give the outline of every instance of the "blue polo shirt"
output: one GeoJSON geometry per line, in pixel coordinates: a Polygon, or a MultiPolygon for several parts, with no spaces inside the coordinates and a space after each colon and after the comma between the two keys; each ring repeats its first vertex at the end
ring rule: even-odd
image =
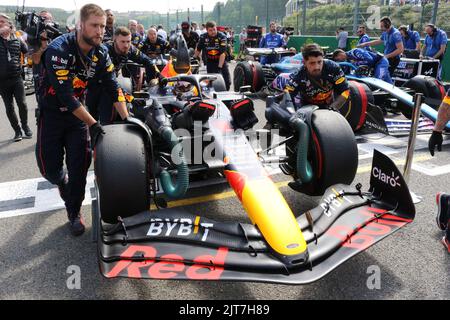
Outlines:
{"type": "Polygon", "coordinates": [[[259,46],[261,48],[278,48],[282,47],[286,45],[285,43],[282,35],[278,33],[273,34],[271,33],[267,33],[261,40],[259,46]]]}
{"type": "MultiPolygon", "coordinates": [[[[358,46],[360,44],[369,42],[370,40],[369,36],[366,34],[365,34],[361,36],[358,42],[358,46]]],[[[372,51],[371,50],[370,46],[366,46],[361,49],[363,49],[368,51],[372,51]]]]}
{"type": "Polygon", "coordinates": [[[426,36],[425,41],[426,51],[425,56],[429,57],[433,57],[440,49],[441,45],[447,45],[448,38],[447,37],[446,32],[438,28],[432,37],[428,35],[426,36]]]}
{"type": "Polygon", "coordinates": [[[403,42],[401,34],[396,28],[392,27],[389,31],[383,32],[380,38],[384,43],[385,48],[384,53],[385,55],[389,54],[393,52],[397,49],[396,45],[403,42]]]}
{"type": "Polygon", "coordinates": [[[402,38],[405,50],[406,49],[411,50],[415,50],[417,46],[417,42],[418,44],[420,41],[420,36],[418,32],[416,31],[407,31],[407,38],[402,38]]]}

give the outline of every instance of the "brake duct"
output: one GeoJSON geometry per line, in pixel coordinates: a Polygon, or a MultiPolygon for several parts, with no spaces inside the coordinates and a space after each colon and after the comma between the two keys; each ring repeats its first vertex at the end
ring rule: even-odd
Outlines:
{"type": "MultiPolygon", "coordinates": [[[[273,102],[266,110],[266,117],[269,122],[279,123],[286,128],[292,128],[296,133],[298,137],[297,145],[296,172],[300,183],[305,184],[311,182],[314,176],[313,170],[308,158],[308,151],[310,139],[310,124],[308,125],[307,121],[311,123],[306,119],[310,119],[312,112],[317,109],[313,107],[298,110],[295,114],[291,114],[287,109],[273,102]]],[[[286,105],[293,102],[286,95],[282,103],[286,105]]]]}
{"type": "Polygon", "coordinates": [[[182,144],[172,129],[171,124],[162,105],[154,101],[153,105],[146,119],[146,122],[154,132],[158,133],[163,140],[168,144],[172,157],[175,155],[175,159],[173,159],[177,169],[176,179],[175,184],[172,180],[171,174],[166,170],[162,169],[159,175],[162,189],[167,196],[174,199],[182,197],[187,191],[189,184],[189,173],[187,164],[184,155],[182,144]]]}

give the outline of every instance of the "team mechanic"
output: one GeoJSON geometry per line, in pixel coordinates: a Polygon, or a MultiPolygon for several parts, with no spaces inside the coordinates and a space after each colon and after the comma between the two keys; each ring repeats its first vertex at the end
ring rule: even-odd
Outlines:
{"type": "MultiPolygon", "coordinates": [[[[142,53],[141,51],[131,44],[132,40],[132,36],[130,30],[125,27],[119,27],[115,29],[113,43],[104,44],[111,59],[114,66],[115,75],[117,76],[120,70],[124,67],[125,63],[129,60],[145,66],[146,71],[146,77],[147,81],[154,79],[160,73],[156,69],[151,59],[142,53]]],[[[103,86],[103,78],[97,78],[96,81],[90,81],[87,92],[86,103],[92,116],[103,125],[111,124],[117,117],[116,109],[114,105],[115,97],[109,94],[110,90],[109,85],[103,86]]],[[[131,99],[130,93],[126,93],[131,99]]]]}
{"type": "Polygon", "coordinates": [[[158,36],[156,29],[150,28],[147,33],[147,37],[143,43],[141,44],[140,49],[144,54],[153,59],[163,55],[170,52],[170,46],[169,42],[158,36]]]}
{"type": "MultiPolygon", "coordinates": [[[[438,113],[438,117],[432,134],[429,140],[429,150],[432,156],[434,156],[436,147],[438,151],[442,151],[443,136],[442,135],[446,125],[450,120],[450,88],[447,92],[446,96],[440,106],[438,113]]],[[[443,238],[442,237],[442,242],[446,248],[449,254],[450,252],[450,194],[442,193],[438,193],[436,199],[438,206],[437,222],[440,229],[447,232],[443,238]]]]}
{"type": "Polygon", "coordinates": [[[227,91],[229,91],[231,85],[231,81],[230,74],[228,67],[228,63],[226,62],[227,40],[226,36],[222,33],[217,31],[217,27],[215,22],[209,20],[206,24],[207,33],[201,35],[200,39],[195,52],[194,57],[198,59],[202,51],[206,51],[206,61],[207,73],[221,73],[224,79],[227,91]]]}
{"type": "Polygon", "coordinates": [[[374,77],[382,80],[388,83],[393,84],[393,82],[389,72],[389,61],[382,55],[380,53],[368,51],[364,49],[357,48],[346,52],[340,49],[335,50],[332,57],[334,61],[339,62],[351,61],[355,65],[359,67],[366,68],[374,68],[374,77]]]}
{"type": "Polygon", "coordinates": [[[100,134],[104,134],[102,127],[89,113],[83,105],[83,101],[87,84],[92,80],[101,79],[103,86],[109,88],[109,94],[113,96],[116,101],[115,106],[123,119],[127,119],[128,115],[124,99],[116,80],[113,66],[106,49],[101,45],[106,23],[106,14],[99,6],[92,4],[87,4],[80,9],[80,23],[77,32],[63,35],[54,40],[48,47],[43,55],[42,84],[39,89],[39,98],[38,135],[36,149],[36,158],[41,174],[50,182],[57,185],[67,210],[70,232],[76,236],[81,235],[85,229],[80,210],[84,198],[87,172],[91,162],[91,150],[100,134]],[[67,176],[63,171],[64,152],[66,154],[67,176]]]}
{"type": "Polygon", "coordinates": [[[337,63],[330,60],[324,59],[324,53],[318,44],[309,44],[302,48],[302,52],[304,63],[300,69],[291,75],[285,89],[291,96],[294,102],[296,96],[300,93],[300,106],[312,104],[324,108],[338,110],[345,104],[349,96],[349,85],[344,73],[337,63]]]}

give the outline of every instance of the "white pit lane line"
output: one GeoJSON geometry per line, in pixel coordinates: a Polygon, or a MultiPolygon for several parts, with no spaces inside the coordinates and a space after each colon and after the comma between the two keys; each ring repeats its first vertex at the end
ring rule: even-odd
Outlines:
{"type": "MultiPolygon", "coordinates": [[[[59,195],[58,189],[43,178],[30,179],[3,183],[0,183],[0,219],[33,214],[45,213],[51,211],[65,209],[64,204],[59,195]]],[[[372,134],[358,137],[359,161],[372,159],[373,151],[375,148],[388,155],[405,153],[408,137],[395,138],[391,137],[384,137],[377,134],[372,134]]],[[[423,174],[430,176],[437,176],[450,173],[450,165],[439,166],[428,162],[423,163],[414,163],[412,169],[423,174]]],[[[94,196],[94,174],[92,170],[88,172],[85,198],[83,202],[83,206],[91,205],[94,196]]],[[[191,184],[191,189],[226,183],[226,179],[220,178],[210,179],[210,180],[195,182],[191,184]]],[[[427,148],[428,139],[428,135],[424,136],[418,136],[416,144],[416,150],[427,148]]],[[[271,176],[282,173],[277,164],[273,163],[265,166],[271,176]]],[[[274,152],[276,156],[280,156],[284,155],[284,149],[278,148],[274,152]]],[[[449,145],[450,139],[447,138],[444,144],[449,145]]]]}

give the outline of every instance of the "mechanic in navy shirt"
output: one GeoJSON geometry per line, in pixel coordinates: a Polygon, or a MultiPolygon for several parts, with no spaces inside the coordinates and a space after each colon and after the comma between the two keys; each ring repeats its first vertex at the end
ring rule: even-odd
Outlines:
{"type": "Polygon", "coordinates": [[[440,64],[438,72],[438,80],[441,80],[442,66],[443,59],[446,51],[448,38],[446,32],[438,28],[432,24],[428,24],[425,28],[425,33],[427,34],[425,38],[424,46],[422,49],[421,57],[427,57],[440,60],[440,64]]]}
{"type": "Polygon", "coordinates": [[[393,83],[392,79],[389,73],[389,63],[387,59],[382,55],[378,53],[364,50],[364,49],[357,48],[346,52],[338,48],[333,54],[333,60],[337,62],[343,62],[348,61],[357,66],[362,66],[374,69],[374,77],[382,80],[391,84],[393,83]]]}
{"type": "Polygon", "coordinates": [[[384,51],[385,58],[389,60],[389,71],[392,78],[394,72],[396,68],[400,62],[400,57],[404,50],[403,42],[402,37],[399,31],[392,25],[392,20],[388,17],[383,17],[380,21],[380,28],[383,32],[380,39],[375,40],[357,45],[358,49],[365,46],[373,46],[378,45],[384,43],[385,48],[384,51]]]}
{"type": "MultiPolygon", "coordinates": [[[[271,22],[270,25],[270,32],[266,34],[261,38],[259,46],[261,48],[271,48],[269,49],[285,47],[286,45],[285,41],[284,40],[283,35],[277,33],[277,26],[275,22],[271,22]]],[[[276,63],[277,61],[277,57],[275,56],[263,56],[260,61],[262,65],[276,63]]]]}
{"type": "MultiPolygon", "coordinates": [[[[450,90],[448,90],[446,95],[441,104],[439,108],[437,120],[432,134],[429,140],[429,150],[432,156],[434,156],[436,147],[438,151],[442,151],[443,138],[442,134],[447,124],[450,120],[450,90]]],[[[446,248],[449,254],[450,252],[450,194],[442,193],[438,193],[436,199],[438,206],[438,212],[436,220],[439,228],[444,231],[445,229],[446,233],[442,239],[442,242],[446,248]]]]}
{"type": "Polygon", "coordinates": [[[218,73],[222,74],[227,90],[229,90],[231,85],[231,79],[227,61],[226,62],[227,50],[227,39],[225,34],[217,31],[217,25],[213,20],[206,23],[206,31],[208,32],[201,35],[193,58],[198,58],[203,52],[205,55],[205,62],[207,70],[207,73],[218,73]]]}
{"type": "Polygon", "coordinates": [[[104,134],[103,129],[84,107],[84,100],[86,88],[89,82],[93,80],[101,79],[103,87],[108,88],[108,94],[113,97],[115,106],[123,120],[128,117],[125,101],[115,77],[114,68],[106,48],[101,45],[106,26],[106,14],[99,6],[92,4],[81,7],[79,27],[76,32],[60,36],[50,44],[43,55],[42,82],[37,93],[40,97],[39,102],[38,131],[36,149],[36,157],[38,166],[42,175],[51,183],[57,185],[67,210],[70,231],[75,236],[81,235],[85,229],[80,210],[84,199],[87,173],[91,162],[91,151],[100,135],[104,134]],[[67,176],[63,170],[64,154],[66,156],[67,176]]]}
{"type": "Polygon", "coordinates": [[[399,27],[400,34],[401,32],[404,48],[406,50],[414,50],[418,52],[420,52],[420,35],[417,31],[413,31],[409,30],[406,26],[403,25],[399,27]]]}
{"type": "MultiPolygon", "coordinates": [[[[364,43],[370,42],[370,38],[367,34],[366,31],[366,27],[365,25],[361,25],[358,27],[357,34],[359,38],[357,45],[364,43]]],[[[362,48],[368,51],[372,51],[371,47],[370,46],[366,46],[362,48]]]]}
{"type": "Polygon", "coordinates": [[[300,106],[310,104],[316,105],[322,108],[330,108],[338,110],[346,103],[349,97],[349,85],[344,73],[337,63],[330,60],[324,59],[324,53],[318,44],[310,44],[301,49],[304,63],[300,69],[291,75],[285,90],[291,94],[292,102],[299,93],[300,95],[300,106]]]}

